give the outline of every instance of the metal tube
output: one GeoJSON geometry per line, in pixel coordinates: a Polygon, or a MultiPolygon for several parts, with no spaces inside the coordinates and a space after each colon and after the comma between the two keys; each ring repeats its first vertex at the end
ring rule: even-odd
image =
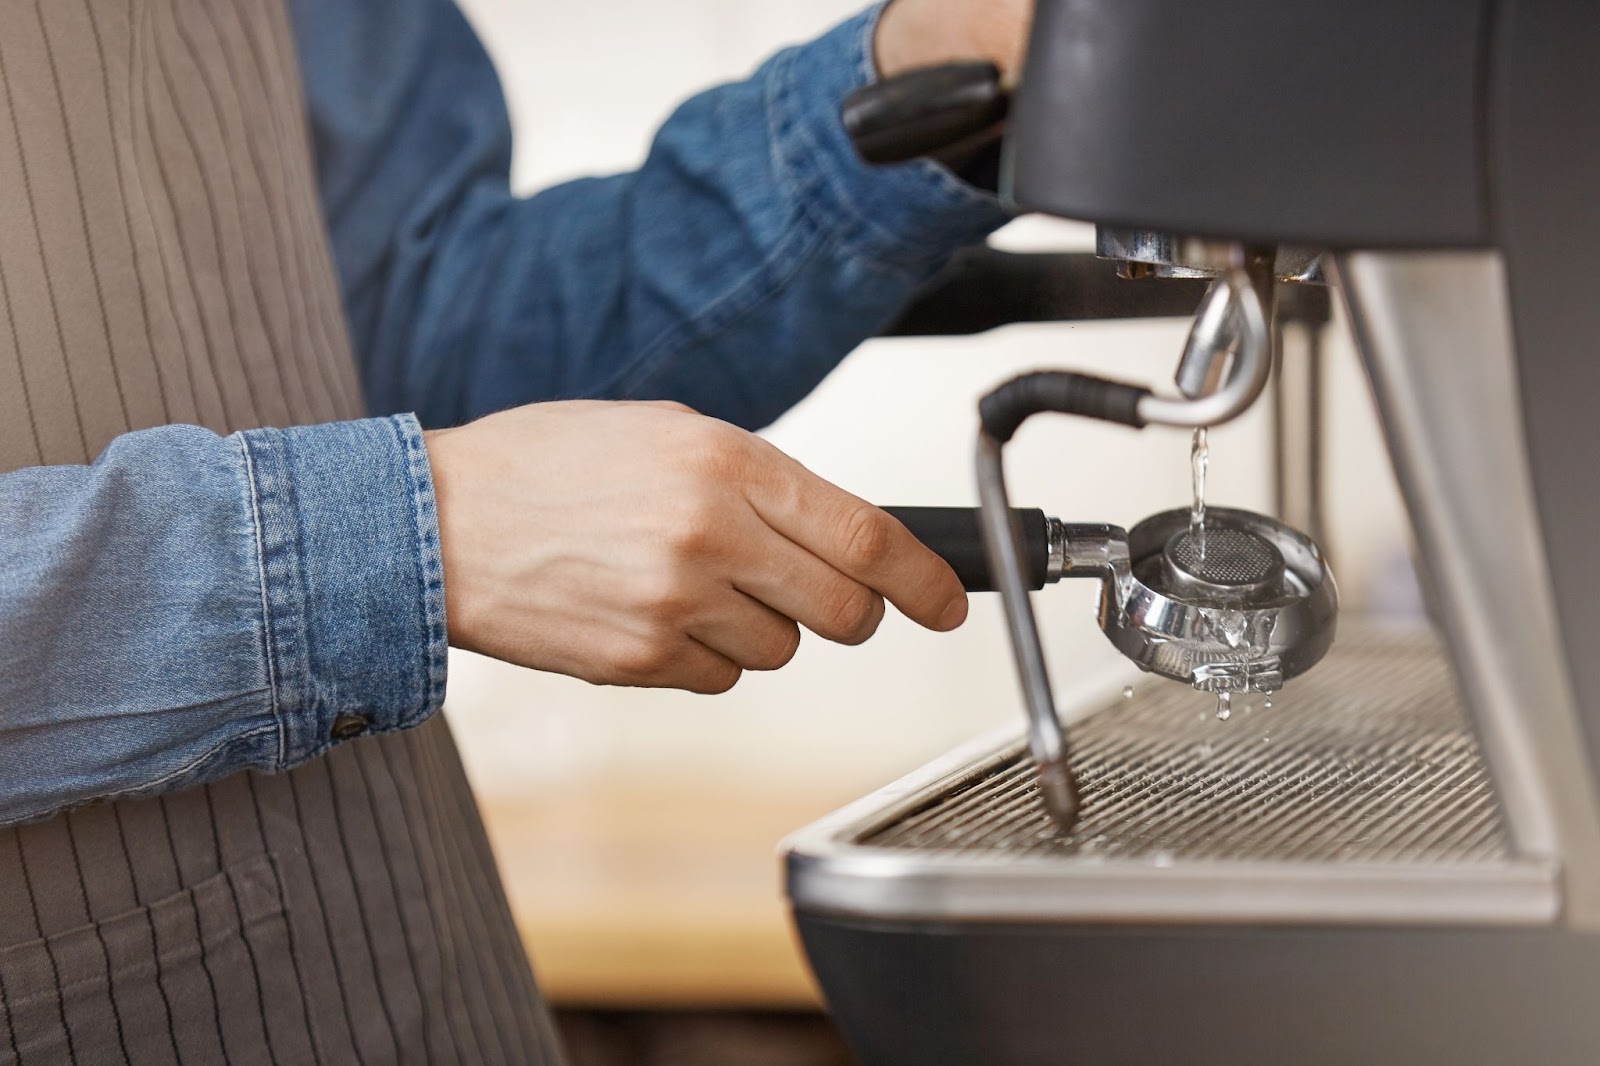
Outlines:
{"type": "Polygon", "coordinates": [[[1229,287],[1221,279],[1212,282],[1196,313],[1174,376],[1174,382],[1183,396],[1192,400],[1212,393],[1220,386],[1237,332],[1232,323],[1232,299],[1229,287]]]}
{"type": "Polygon", "coordinates": [[[1218,278],[1229,290],[1230,321],[1238,323],[1239,337],[1233,369],[1225,383],[1215,393],[1194,399],[1147,396],[1139,404],[1138,413],[1146,423],[1190,428],[1209,427],[1230,421],[1246,410],[1259,397],[1270,375],[1272,345],[1267,304],[1246,267],[1239,265],[1230,268],[1218,278]]]}
{"type": "Polygon", "coordinates": [[[1039,785],[1044,804],[1054,821],[1066,832],[1075,824],[1079,808],[1078,789],[1069,764],[1068,744],[1057,714],[1042,647],[1023,574],[1021,533],[1009,503],[1000,441],[980,430],[977,447],[976,464],[986,554],[1002,600],[1028,717],[1030,748],[1038,767],[1039,785]]]}

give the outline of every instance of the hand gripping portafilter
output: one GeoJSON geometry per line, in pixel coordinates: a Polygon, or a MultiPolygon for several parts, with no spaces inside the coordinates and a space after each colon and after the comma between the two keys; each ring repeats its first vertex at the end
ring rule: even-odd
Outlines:
{"type": "Polygon", "coordinates": [[[951,562],[969,589],[995,588],[1001,594],[1030,725],[1030,745],[1045,806],[1060,827],[1071,828],[1080,803],[1028,593],[1062,577],[1096,577],[1102,582],[1098,622],[1115,647],[1145,670],[1215,693],[1272,692],[1319,661],[1332,643],[1337,612],[1337,589],[1322,555],[1311,539],[1273,519],[1243,510],[1210,508],[1203,526],[1191,531],[1188,509],[1158,513],[1127,531],[1111,525],[1066,524],[1036,511],[1010,508],[1001,451],[1027,417],[1044,412],[1075,414],[1140,427],[1150,424],[1196,427],[1225,423],[1247,408],[1262,391],[1271,358],[1265,311],[1249,272],[1241,266],[1221,272],[1196,318],[1179,372],[1180,385],[1194,363],[1232,357],[1226,378],[1205,396],[1165,400],[1138,386],[1064,372],[1039,372],[1010,380],[983,399],[977,449],[979,510],[919,508],[891,509],[917,536],[951,562]]]}

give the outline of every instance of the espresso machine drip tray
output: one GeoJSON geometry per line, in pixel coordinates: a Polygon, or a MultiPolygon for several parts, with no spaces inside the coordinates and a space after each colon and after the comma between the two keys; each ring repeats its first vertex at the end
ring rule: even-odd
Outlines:
{"type": "Polygon", "coordinates": [[[1234,698],[1228,720],[1219,720],[1216,698],[1176,684],[1147,678],[1130,697],[1116,695],[1069,727],[1071,760],[1083,793],[1080,817],[1070,834],[1057,829],[1036,794],[1036,774],[1023,739],[1010,737],[969,747],[803,831],[787,842],[789,891],[796,908],[869,918],[984,920],[1191,920],[1522,924],[1550,921],[1557,908],[1552,864],[1516,854],[1477,743],[1462,712],[1446,657],[1431,636],[1350,629],[1319,666],[1273,697],[1234,698]]]}
{"type": "Polygon", "coordinates": [[[1150,680],[1130,699],[1120,699],[1071,730],[1073,765],[1083,788],[1080,820],[1069,835],[1058,832],[1035,795],[1035,769],[1025,750],[1000,757],[968,782],[864,836],[859,842],[870,847],[958,852],[1000,861],[1022,856],[1070,859],[1130,859],[1161,863],[1195,860],[1310,862],[1501,863],[1511,850],[1479,751],[1453,696],[1444,657],[1431,647],[1370,640],[1355,647],[1348,641],[1267,708],[1259,695],[1235,701],[1228,721],[1217,720],[1214,698],[1180,686],[1150,680]]]}

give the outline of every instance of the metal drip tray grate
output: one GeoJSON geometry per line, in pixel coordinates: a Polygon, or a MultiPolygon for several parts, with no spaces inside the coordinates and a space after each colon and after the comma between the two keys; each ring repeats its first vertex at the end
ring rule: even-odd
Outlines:
{"type": "Polygon", "coordinates": [[[858,837],[856,843],[876,848],[959,853],[999,861],[1056,857],[1135,859],[1156,863],[1201,860],[1296,862],[1504,863],[1512,849],[1477,746],[1459,706],[1445,658],[1434,642],[1418,637],[1395,639],[1365,634],[1343,636],[1321,664],[1276,696],[1271,709],[1257,697],[1235,703],[1231,720],[1218,721],[1211,698],[1169,682],[1148,679],[1132,699],[1120,700],[1072,726],[1073,761],[1085,795],[1080,821],[1071,835],[1062,835],[1050,823],[1035,792],[1033,767],[1024,750],[993,761],[969,781],[858,837]]]}

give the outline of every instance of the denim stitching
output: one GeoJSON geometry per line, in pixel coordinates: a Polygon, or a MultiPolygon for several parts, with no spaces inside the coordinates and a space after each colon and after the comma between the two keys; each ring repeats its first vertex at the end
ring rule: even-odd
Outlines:
{"type": "Polygon", "coordinates": [[[391,429],[405,452],[418,545],[420,572],[419,595],[426,664],[425,669],[423,705],[408,724],[416,724],[437,710],[442,703],[447,684],[448,658],[447,620],[444,607],[442,552],[439,541],[436,499],[432,485],[431,468],[419,424],[413,415],[405,414],[390,418],[391,429]]]}
{"type": "Polygon", "coordinates": [[[94,800],[41,807],[15,817],[5,819],[5,826],[15,826],[58,814],[88,802],[103,803],[125,798],[136,798],[164,790],[171,784],[193,774],[201,767],[231,747],[242,746],[262,735],[279,730],[275,723],[250,730],[241,735],[218,743],[183,766],[136,786],[96,796],[94,800]]]}
{"type": "Polygon", "coordinates": [[[284,572],[282,581],[290,606],[290,618],[299,625],[294,633],[299,685],[292,694],[296,702],[291,706],[290,725],[304,728],[308,721],[314,737],[326,736],[337,710],[328,706],[316,667],[315,656],[318,631],[310,612],[311,597],[307,582],[308,570],[315,567],[316,560],[307,558],[305,521],[307,516],[298,492],[299,472],[289,469],[296,456],[290,444],[292,431],[282,431],[285,452],[284,469],[279,475],[280,492],[284,499],[280,507],[292,534],[286,534],[280,550],[284,572]]]}
{"type": "MultiPolygon", "coordinates": [[[[305,593],[301,563],[303,550],[293,483],[288,467],[292,457],[287,433],[278,430],[262,429],[240,433],[253,459],[254,487],[259,499],[260,538],[265,579],[267,613],[273,669],[273,688],[276,711],[283,725],[286,740],[278,770],[295,764],[294,751],[306,742],[304,716],[316,717],[309,653],[310,634],[305,631],[305,593]]],[[[321,732],[320,723],[312,722],[313,737],[321,732]]]]}
{"type": "MultiPolygon", "coordinates": [[[[993,206],[993,197],[971,186],[946,167],[930,160],[917,160],[911,164],[935,185],[948,206],[993,206]]],[[[865,85],[877,80],[879,75],[874,55],[874,46],[878,25],[888,4],[885,0],[868,17],[856,44],[858,55],[857,71],[865,85]]]]}
{"type": "Polygon", "coordinates": [[[878,235],[880,243],[892,243],[893,236],[862,217],[832,183],[820,161],[823,149],[805,128],[804,108],[795,104],[794,97],[799,91],[793,72],[792,52],[776,59],[769,92],[769,124],[776,154],[788,179],[801,192],[796,197],[797,210],[821,230],[835,232],[838,245],[851,248],[858,256],[895,277],[919,281],[923,271],[881,258],[864,235],[878,235]],[[835,211],[824,211],[824,199],[834,205],[835,211]]]}
{"type": "Polygon", "coordinates": [[[247,435],[239,434],[239,441],[249,493],[253,524],[253,539],[256,547],[258,578],[260,588],[263,620],[263,652],[267,670],[269,705],[278,730],[278,750],[276,765],[280,770],[285,765],[288,755],[287,727],[279,700],[277,660],[275,650],[275,628],[270,605],[261,509],[253,454],[247,435]]]}
{"type": "MultiPolygon", "coordinates": [[[[928,267],[940,261],[971,225],[963,225],[961,234],[935,234],[932,226],[915,235],[884,228],[851,199],[848,188],[825,163],[827,150],[805,123],[805,108],[793,102],[799,91],[791,52],[780,56],[773,80],[779,83],[776,101],[788,115],[779,142],[780,148],[792,140],[801,151],[786,161],[791,172],[803,170],[815,174],[814,182],[828,192],[827,200],[840,218],[820,220],[825,228],[837,227],[859,256],[901,277],[920,282],[928,267]],[[892,258],[897,252],[913,258],[913,263],[897,262],[892,258]]],[[[929,160],[919,160],[908,164],[933,200],[930,206],[935,211],[973,211],[995,207],[992,197],[967,185],[947,169],[929,160]]],[[[869,84],[878,77],[872,54],[872,41],[883,9],[882,5],[861,17],[860,33],[854,38],[855,68],[862,84],[869,84]]],[[[821,198],[808,197],[801,202],[801,209],[815,212],[821,208],[821,198]]],[[[972,231],[973,240],[982,236],[981,232],[972,231]]]]}
{"type": "Polygon", "coordinates": [[[226,741],[219,742],[202,755],[198,756],[185,766],[161,776],[135,789],[109,795],[108,800],[131,793],[142,793],[148,790],[161,788],[173,781],[182,779],[186,775],[191,774],[207,761],[222,753],[226,749],[233,746],[241,746],[270,731],[276,731],[276,724],[259,727],[226,741]]]}
{"type": "MultiPolygon", "coordinates": [[[[794,130],[804,119],[789,102],[791,78],[792,52],[785,52],[776,57],[763,96],[763,110],[771,145],[775,168],[783,181],[796,189],[795,201],[801,211],[805,211],[815,195],[821,177],[815,170],[791,160],[788,148],[792,140],[803,139],[794,130]]],[[[831,220],[820,219],[825,223],[831,220]]]]}

